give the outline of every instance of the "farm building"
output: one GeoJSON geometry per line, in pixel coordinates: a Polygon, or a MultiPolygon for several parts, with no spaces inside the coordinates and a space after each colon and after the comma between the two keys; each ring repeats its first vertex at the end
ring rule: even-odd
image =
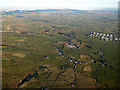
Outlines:
{"type": "Polygon", "coordinates": [[[119,38],[115,38],[116,42],[118,39],[119,38]]]}
{"type": "Polygon", "coordinates": [[[100,33],[100,37],[101,36],[104,34],[100,33]]]}
{"type": "Polygon", "coordinates": [[[76,46],[74,45],[66,44],[67,47],[72,48],[76,48],[76,46]]]}

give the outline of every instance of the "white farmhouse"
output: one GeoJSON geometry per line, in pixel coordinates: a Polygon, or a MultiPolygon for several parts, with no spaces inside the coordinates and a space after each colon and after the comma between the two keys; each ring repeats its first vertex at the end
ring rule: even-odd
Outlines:
{"type": "Polygon", "coordinates": [[[99,33],[96,34],[99,35],[99,33]]]}
{"type": "Polygon", "coordinates": [[[105,39],[104,35],[103,37],[102,35],[101,39],[105,39]]]}
{"type": "Polygon", "coordinates": [[[109,39],[110,38],[105,38],[105,41],[108,41],[109,39]]]}
{"type": "Polygon", "coordinates": [[[94,36],[96,33],[97,32],[94,32],[94,36]]]}
{"type": "Polygon", "coordinates": [[[107,34],[107,37],[109,37],[109,34],[107,34]]]}
{"type": "Polygon", "coordinates": [[[106,36],[106,34],[103,34],[103,36],[106,36]]]}
{"type": "Polygon", "coordinates": [[[104,34],[100,33],[100,37],[101,36],[104,34]]]}
{"type": "Polygon", "coordinates": [[[118,39],[119,38],[115,38],[116,42],[118,39]]]}
{"type": "Polygon", "coordinates": [[[112,36],[114,35],[110,34],[110,38],[114,37],[112,36]]]}
{"type": "Polygon", "coordinates": [[[112,41],[111,37],[109,40],[110,41],[112,41]]]}

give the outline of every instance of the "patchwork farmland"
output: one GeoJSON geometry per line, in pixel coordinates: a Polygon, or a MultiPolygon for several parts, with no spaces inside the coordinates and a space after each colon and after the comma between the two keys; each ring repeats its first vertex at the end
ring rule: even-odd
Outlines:
{"type": "Polygon", "coordinates": [[[28,10],[24,11],[20,10],[16,11],[8,12],[3,11],[3,27],[1,32],[3,36],[2,37],[2,42],[0,45],[3,51],[2,56],[2,80],[3,78],[2,87],[5,88],[45,88],[43,89],[52,88],[108,88],[117,87],[118,78],[118,56],[119,54],[118,43],[120,39],[118,31],[117,12],[104,12],[92,11],[60,10],[48,10],[43,11],[39,10],[35,10],[31,11],[28,10]]]}

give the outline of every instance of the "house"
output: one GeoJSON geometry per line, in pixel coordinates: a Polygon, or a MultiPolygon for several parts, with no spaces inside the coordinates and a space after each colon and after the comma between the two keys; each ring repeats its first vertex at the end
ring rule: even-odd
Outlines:
{"type": "Polygon", "coordinates": [[[114,35],[110,34],[110,38],[114,37],[112,36],[114,35]]]}
{"type": "Polygon", "coordinates": [[[110,41],[112,41],[111,37],[109,40],[110,41]]]}
{"type": "Polygon", "coordinates": [[[74,83],[71,83],[71,87],[74,87],[75,86],[74,83]]]}
{"type": "Polygon", "coordinates": [[[84,62],[87,64],[88,64],[88,62],[84,62]]]}
{"type": "Polygon", "coordinates": [[[99,33],[96,34],[99,35],[99,33]]]}
{"type": "Polygon", "coordinates": [[[100,37],[101,36],[104,34],[100,33],[100,37]]]}
{"type": "Polygon", "coordinates": [[[98,51],[97,54],[100,54],[102,52],[98,51]]]}
{"type": "Polygon", "coordinates": [[[69,61],[72,62],[72,60],[69,61]]]}
{"type": "Polygon", "coordinates": [[[118,39],[119,38],[115,38],[116,42],[118,39]]]}
{"type": "Polygon", "coordinates": [[[103,36],[106,36],[106,34],[103,34],[103,36]]]}
{"type": "Polygon", "coordinates": [[[49,59],[49,56],[43,56],[48,59],[49,59]]]}
{"type": "Polygon", "coordinates": [[[95,35],[95,37],[98,37],[98,35],[95,35]]]}
{"type": "Polygon", "coordinates": [[[110,38],[105,38],[105,41],[108,41],[109,39],[110,38]]]}
{"type": "Polygon", "coordinates": [[[90,34],[91,37],[93,34],[90,34]]]}
{"type": "Polygon", "coordinates": [[[62,52],[61,54],[60,52],[56,55],[61,56],[62,56],[62,52]]]}
{"type": "Polygon", "coordinates": [[[77,60],[75,63],[76,64],[78,64],[77,60]]]}
{"type": "Polygon", "coordinates": [[[76,46],[75,45],[67,44],[66,45],[67,47],[72,48],[76,48],[76,46]]]}
{"type": "Polygon", "coordinates": [[[109,34],[107,34],[107,37],[109,37],[109,34]]]}
{"type": "Polygon", "coordinates": [[[94,36],[96,33],[97,32],[94,32],[94,36]]]}
{"type": "Polygon", "coordinates": [[[101,38],[102,40],[106,38],[104,37],[103,35],[101,38]]]}
{"type": "Polygon", "coordinates": [[[66,56],[62,55],[63,58],[66,56]]]}
{"type": "Polygon", "coordinates": [[[90,62],[94,62],[94,60],[90,60],[90,62]]]}
{"type": "Polygon", "coordinates": [[[20,44],[18,41],[16,44],[20,44]]]}

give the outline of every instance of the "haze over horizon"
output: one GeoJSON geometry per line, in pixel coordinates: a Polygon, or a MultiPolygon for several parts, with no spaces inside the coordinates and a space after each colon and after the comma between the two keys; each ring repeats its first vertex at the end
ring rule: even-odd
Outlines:
{"type": "Polygon", "coordinates": [[[60,9],[66,9],[64,8],[75,9],[89,10],[96,9],[111,8],[117,8],[118,6],[118,4],[119,0],[83,0],[85,1],[81,0],[60,0],[62,1],[58,0],[43,0],[45,1],[39,0],[28,0],[30,1],[26,0],[3,0],[5,1],[1,1],[0,6],[0,8],[5,9],[46,9],[50,8],[57,9],[55,8],[60,9]]]}

